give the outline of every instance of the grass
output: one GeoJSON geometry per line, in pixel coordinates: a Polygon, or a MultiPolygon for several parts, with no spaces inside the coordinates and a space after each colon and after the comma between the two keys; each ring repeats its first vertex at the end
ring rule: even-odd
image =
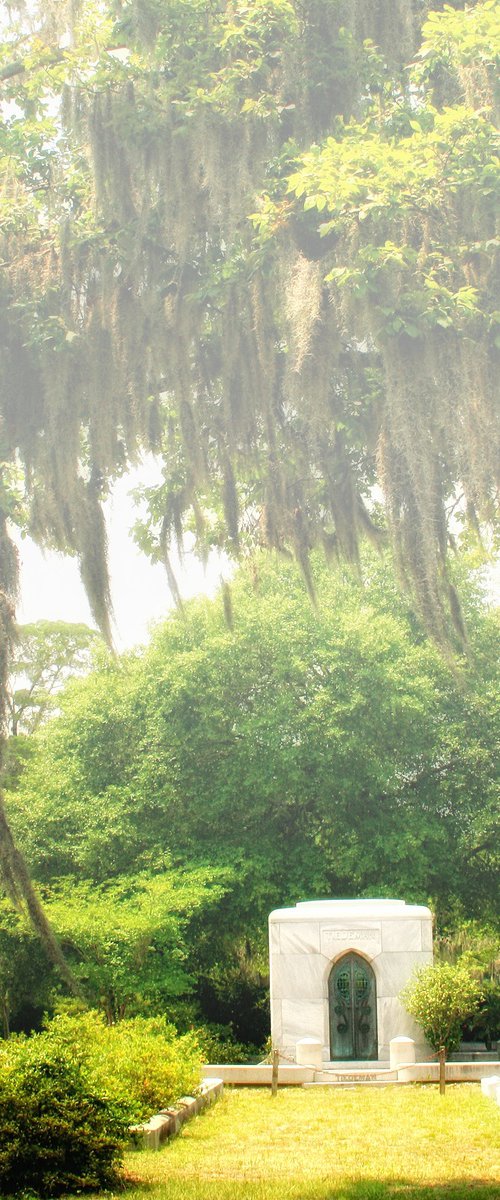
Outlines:
{"type": "Polygon", "coordinates": [[[128,1153],[125,1164],[129,1187],[125,1200],[383,1200],[497,1200],[500,1193],[500,1109],[481,1094],[478,1085],[449,1086],[444,1097],[431,1087],[388,1088],[383,1090],[284,1089],[272,1100],[268,1091],[249,1089],[229,1091],[214,1107],[186,1125],[179,1137],[156,1153],[128,1153]]]}

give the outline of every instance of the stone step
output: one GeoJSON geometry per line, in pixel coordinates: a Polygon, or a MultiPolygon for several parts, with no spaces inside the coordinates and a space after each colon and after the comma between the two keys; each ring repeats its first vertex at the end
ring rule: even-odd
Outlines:
{"type": "Polygon", "coordinates": [[[342,1061],[337,1058],[334,1060],[325,1060],[321,1068],[321,1070],[339,1070],[342,1074],[349,1073],[354,1074],[358,1069],[364,1074],[374,1069],[377,1074],[382,1070],[390,1070],[390,1063],[387,1058],[360,1058],[360,1060],[353,1060],[353,1058],[346,1058],[342,1061]]]}
{"type": "Polygon", "coordinates": [[[335,1085],[348,1084],[352,1085],[377,1084],[398,1083],[398,1076],[397,1071],[391,1071],[387,1068],[378,1069],[364,1070],[359,1069],[349,1070],[328,1069],[315,1072],[314,1082],[335,1085]]]}
{"type": "Polygon", "coordinates": [[[353,1088],[357,1087],[370,1088],[381,1088],[391,1086],[404,1086],[395,1074],[391,1073],[391,1078],[385,1079],[375,1078],[369,1079],[363,1078],[341,1079],[330,1077],[328,1073],[322,1073],[318,1072],[313,1082],[304,1083],[302,1087],[314,1087],[353,1088]]]}

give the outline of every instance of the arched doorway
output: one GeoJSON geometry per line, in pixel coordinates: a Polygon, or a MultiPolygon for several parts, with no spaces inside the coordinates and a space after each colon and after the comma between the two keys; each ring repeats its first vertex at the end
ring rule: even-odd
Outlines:
{"type": "Polygon", "coordinates": [[[372,1060],[378,1058],[376,984],[374,972],[367,961],[355,953],[350,953],[343,956],[332,968],[329,978],[329,998],[330,1050],[331,1060],[372,1060]]]}

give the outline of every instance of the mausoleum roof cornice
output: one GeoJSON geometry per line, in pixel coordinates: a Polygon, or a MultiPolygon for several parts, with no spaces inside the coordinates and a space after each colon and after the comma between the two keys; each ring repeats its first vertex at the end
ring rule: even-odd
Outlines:
{"type": "Polygon", "coordinates": [[[379,898],[362,898],[360,899],[328,899],[298,902],[295,907],[274,910],[269,917],[269,921],[277,921],[346,920],[403,920],[428,919],[431,915],[430,911],[425,905],[413,905],[397,899],[379,898]]]}

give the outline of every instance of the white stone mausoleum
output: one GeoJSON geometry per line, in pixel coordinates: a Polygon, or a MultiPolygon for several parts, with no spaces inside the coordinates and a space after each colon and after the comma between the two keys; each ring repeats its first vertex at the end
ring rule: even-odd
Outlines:
{"type": "Polygon", "coordinates": [[[428,1058],[429,1050],[420,1031],[397,997],[416,968],[432,962],[432,916],[428,908],[390,899],[308,901],[297,904],[295,908],[275,910],[269,917],[270,954],[271,1028],[272,1044],[288,1057],[295,1060],[297,1043],[305,1037],[321,1041],[323,1060],[349,1062],[385,1061],[389,1059],[389,1043],[394,1038],[404,1036],[415,1040],[417,1061],[428,1058]]]}

